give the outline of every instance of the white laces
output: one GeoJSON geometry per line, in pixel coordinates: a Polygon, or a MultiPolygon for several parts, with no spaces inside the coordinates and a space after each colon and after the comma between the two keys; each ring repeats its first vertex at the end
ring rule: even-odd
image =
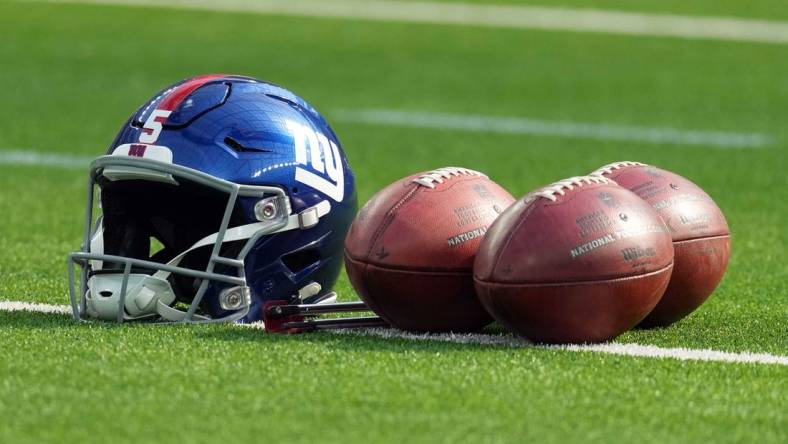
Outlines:
{"type": "Polygon", "coordinates": [[[540,197],[553,201],[557,199],[556,195],[560,195],[563,196],[567,190],[571,191],[576,187],[581,187],[587,184],[604,183],[604,184],[615,183],[611,180],[600,176],[576,176],[553,183],[538,190],[532,193],[526,198],[526,202],[530,202],[540,197]]]}
{"type": "Polygon", "coordinates": [[[450,179],[453,177],[464,175],[472,175],[484,177],[488,177],[487,176],[477,171],[459,167],[445,167],[430,171],[417,178],[412,180],[412,182],[430,188],[435,188],[435,183],[442,183],[446,180],[450,179]]]}
{"type": "Polygon", "coordinates": [[[601,167],[589,175],[594,176],[601,176],[609,174],[613,171],[627,166],[645,166],[645,164],[639,162],[629,161],[619,161],[601,167]]]}

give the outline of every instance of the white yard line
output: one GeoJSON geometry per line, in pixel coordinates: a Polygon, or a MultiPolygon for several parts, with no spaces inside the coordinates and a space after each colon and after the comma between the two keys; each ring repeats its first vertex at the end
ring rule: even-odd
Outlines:
{"type": "Polygon", "coordinates": [[[382,1],[364,2],[349,0],[171,0],[164,2],[157,0],[31,0],[58,3],[97,4],[220,11],[394,22],[419,23],[578,32],[585,32],[699,39],[784,44],[788,43],[788,22],[725,17],[708,17],[549,7],[516,5],[487,5],[452,3],[382,1]]]}
{"type": "Polygon", "coordinates": [[[72,314],[71,306],[61,305],[55,305],[39,303],[35,303],[16,301],[0,300],[0,311],[14,312],[15,311],[25,311],[52,314],[72,314]]]}
{"type": "MultiPolygon", "coordinates": [[[[391,329],[356,329],[333,331],[337,334],[371,336],[389,339],[392,338],[416,341],[430,341],[460,344],[491,345],[524,348],[535,348],[581,352],[602,353],[634,357],[641,357],[682,360],[761,364],[788,365],[788,356],[773,355],[764,353],[738,353],[724,352],[706,349],[664,348],[650,345],[611,343],[587,345],[536,346],[524,340],[513,336],[482,334],[414,334],[391,329]]],[[[43,313],[70,314],[72,309],[68,306],[10,301],[0,301],[0,311],[26,311],[43,313]]],[[[243,327],[261,328],[261,324],[257,323],[243,327]]]]}
{"type": "Polygon", "coordinates": [[[769,364],[788,365],[788,356],[782,356],[763,353],[734,353],[718,351],[707,349],[666,348],[650,345],[611,343],[606,344],[588,345],[579,346],[575,345],[561,346],[557,347],[565,350],[587,352],[596,352],[637,357],[668,358],[682,360],[694,360],[739,363],[748,363],[769,364]]]}
{"type": "Polygon", "coordinates": [[[738,353],[724,352],[706,349],[666,348],[651,345],[627,344],[613,342],[600,344],[580,345],[534,345],[525,340],[510,336],[482,334],[417,334],[404,332],[393,329],[360,329],[347,331],[337,331],[341,333],[357,334],[385,338],[398,338],[410,340],[446,342],[462,344],[493,345],[499,345],[515,347],[535,348],[581,352],[594,352],[626,356],[724,362],[788,365],[788,356],[782,356],[763,353],[738,353]]]}
{"type": "MultiPolygon", "coordinates": [[[[766,148],[775,143],[774,137],[761,133],[696,130],[687,130],[665,127],[632,126],[615,124],[549,120],[520,117],[493,116],[384,109],[334,109],[331,114],[331,120],[337,122],[472,132],[546,136],[589,140],[622,141],[655,144],[665,144],[719,148],[766,148]]],[[[31,149],[0,149],[0,165],[18,166],[23,165],[70,169],[86,169],[93,158],[69,154],[43,152],[31,149]]]]}
{"type": "Polygon", "coordinates": [[[771,137],[760,133],[695,130],[687,130],[665,127],[653,127],[536,119],[521,117],[494,116],[383,109],[337,109],[331,113],[332,120],[340,122],[359,123],[379,125],[489,133],[521,134],[597,140],[627,141],[657,144],[695,145],[722,148],[762,148],[770,145],[774,142],[771,137]]]}
{"type": "Polygon", "coordinates": [[[27,165],[69,169],[86,169],[93,159],[85,156],[78,156],[66,154],[38,152],[31,150],[0,150],[0,165],[9,165],[14,166],[27,165]]]}

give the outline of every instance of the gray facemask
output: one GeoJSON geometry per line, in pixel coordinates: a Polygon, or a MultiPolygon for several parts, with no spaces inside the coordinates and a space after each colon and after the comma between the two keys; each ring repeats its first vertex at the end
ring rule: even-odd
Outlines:
{"type": "Polygon", "coordinates": [[[86,205],[84,239],[82,251],[69,254],[68,263],[70,298],[74,317],[79,320],[86,317],[118,322],[141,319],[153,319],[176,322],[231,322],[245,317],[251,304],[251,293],[245,276],[244,259],[256,242],[263,236],[291,230],[308,229],[316,225],[332,209],[327,199],[297,214],[291,214],[291,205],[285,192],[277,187],[241,185],[223,180],[204,173],[163,161],[117,155],[102,156],[91,163],[86,205]],[[177,185],[179,179],[190,181],[227,194],[227,202],[219,230],[203,238],[165,264],[152,261],[104,254],[102,217],[93,222],[93,211],[96,182],[101,177],[111,181],[128,180],[140,180],[162,182],[177,185]],[[176,297],[168,279],[173,274],[199,279],[199,287],[185,311],[175,307],[176,297]],[[218,294],[220,307],[230,314],[214,319],[197,314],[197,310],[211,282],[222,282],[226,287],[218,294]],[[255,208],[257,222],[229,228],[231,215],[240,197],[259,198],[255,208]],[[179,264],[188,253],[203,247],[212,248],[206,269],[198,270],[183,267],[179,264]],[[240,253],[233,257],[220,256],[221,245],[244,240],[240,253]],[[235,270],[235,275],[214,272],[217,264],[235,270]],[[77,292],[75,265],[81,266],[79,288],[77,292]],[[131,272],[135,268],[154,270],[152,275],[131,272]],[[112,269],[107,269],[108,262],[116,266],[112,269]]]}

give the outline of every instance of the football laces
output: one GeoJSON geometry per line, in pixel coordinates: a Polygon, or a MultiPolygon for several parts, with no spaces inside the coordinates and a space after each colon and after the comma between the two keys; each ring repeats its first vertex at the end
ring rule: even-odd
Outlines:
{"type": "Polygon", "coordinates": [[[601,176],[578,176],[565,179],[546,186],[530,194],[526,199],[527,203],[535,200],[540,197],[553,201],[557,201],[557,195],[563,196],[567,191],[571,191],[576,187],[580,187],[597,183],[610,184],[616,182],[601,176]]]}
{"type": "Polygon", "coordinates": [[[612,173],[612,171],[625,167],[630,166],[645,166],[645,164],[639,162],[631,161],[620,161],[618,162],[611,163],[601,167],[595,171],[590,174],[590,176],[600,176],[612,173]]]}
{"type": "Polygon", "coordinates": [[[487,177],[486,175],[477,171],[459,167],[442,167],[428,172],[412,180],[412,182],[429,188],[434,189],[437,183],[440,184],[447,180],[457,176],[468,175],[487,177]]]}

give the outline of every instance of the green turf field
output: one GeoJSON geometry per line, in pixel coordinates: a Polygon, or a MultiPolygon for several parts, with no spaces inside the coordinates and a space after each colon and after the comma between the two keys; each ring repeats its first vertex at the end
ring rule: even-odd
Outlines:
{"type": "MultiPolygon", "coordinates": [[[[129,114],[158,89],[179,79],[206,72],[231,72],[268,79],[298,92],[326,116],[340,137],[356,175],[361,203],[386,184],[413,172],[454,164],[482,170],[517,196],[558,178],[585,173],[614,160],[637,160],[655,164],[691,178],[713,196],[727,216],[734,240],[728,274],[710,300],[697,313],[667,329],[625,333],[616,342],[788,356],[788,217],[786,144],[788,140],[788,45],[309,18],[202,11],[0,2],[0,267],[0,299],[66,305],[66,254],[80,246],[87,167],[2,163],[4,151],[91,157],[101,155],[129,114]],[[371,109],[412,111],[755,134],[765,141],[760,147],[732,147],[544,135],[473,132],[352,122],[346,111],[371,109]]],[[[0,443],[51,442],[556,442],[788,442],[788,366],[644,358],[521,347],[475,345],[330,334],[276,336],[228,325],[159,327],[77,324],[65,315],[0,311],[0,443]]],[[[647,12],[788,19],[780,1],[696,2],[544,1],[539,4],[617,8],[647,12]]],[[[356,298],[344,277],[337,288],[345,300],[356,298]]]]}

